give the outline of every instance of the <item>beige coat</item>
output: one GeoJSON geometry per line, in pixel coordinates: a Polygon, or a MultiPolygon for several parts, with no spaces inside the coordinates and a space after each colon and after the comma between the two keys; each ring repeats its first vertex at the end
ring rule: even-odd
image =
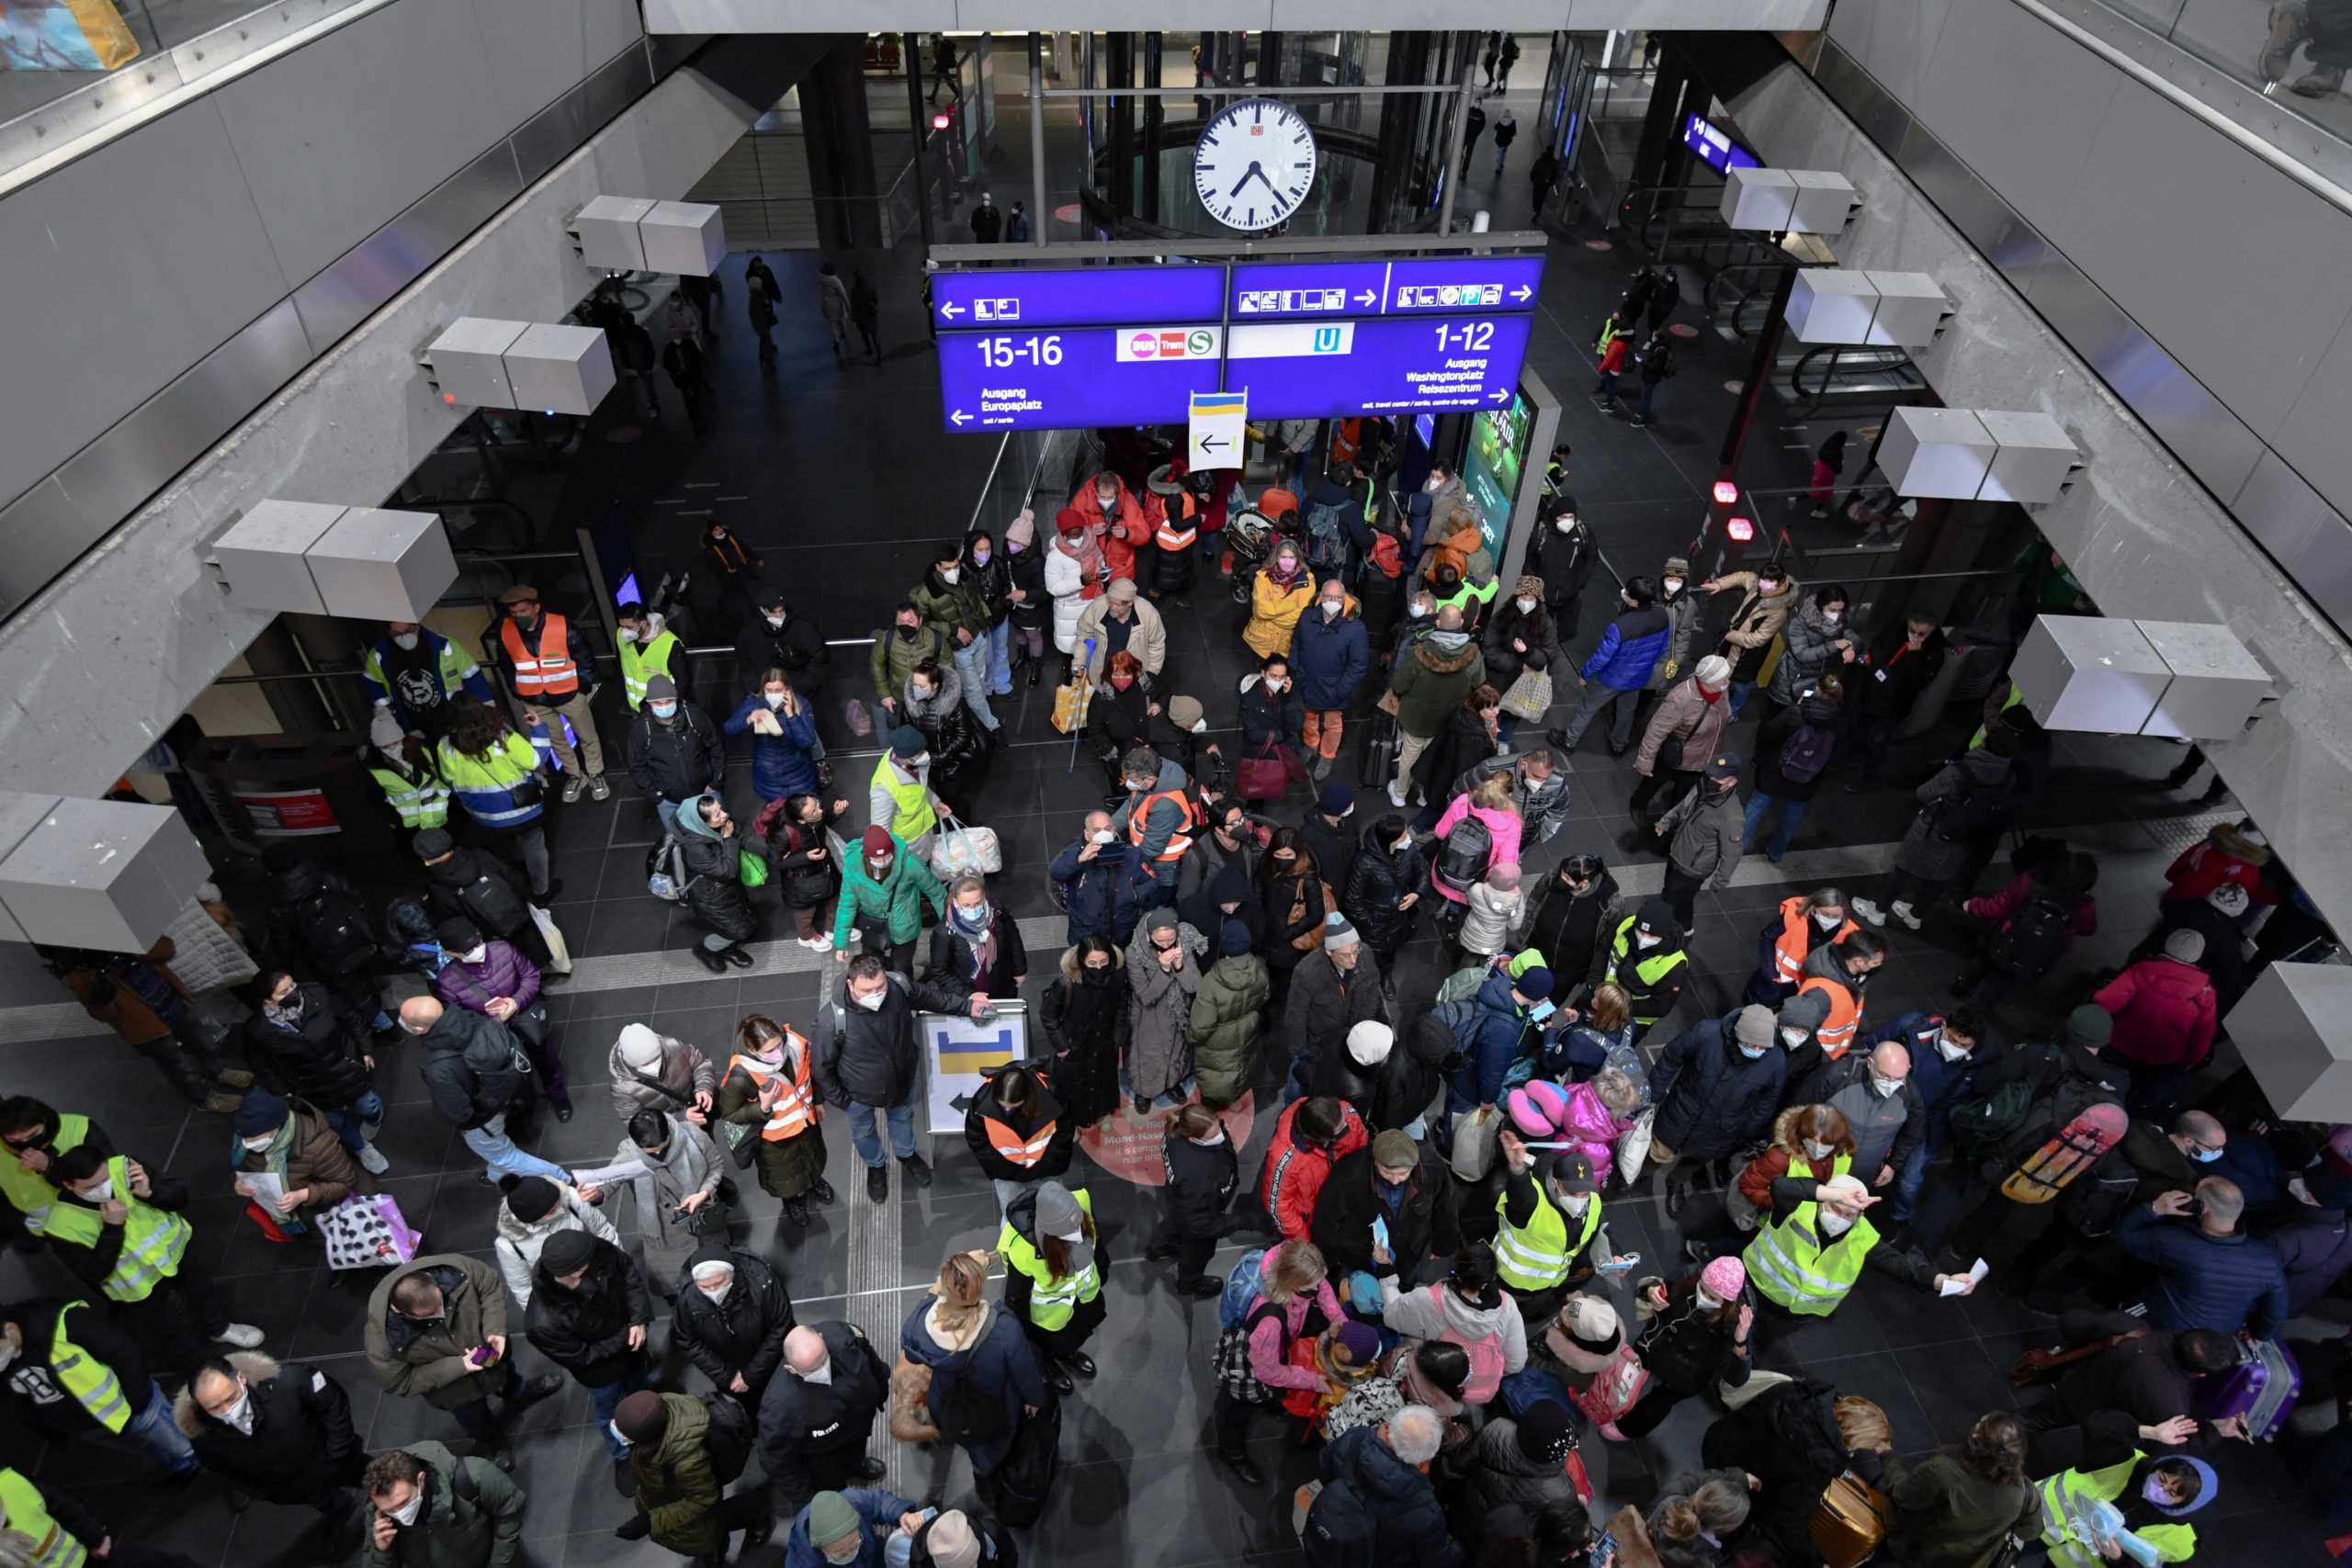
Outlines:
{"type": "MultiPolygon", "coordinates": [[[[1167,643],[1165,625],[1159,611],[1148,601],[1139,597],[1133,604],[1134,623],[1125,649],[1140,660],[1147,673],[1157,674],[1164,668],[1167,643]]],[[[1092,638],[1094,645],[1089,667],[1089,678],[1098,682],[1102,679],[1108,640],[1103,629],[1112,601],[1107,594],[1089,603],[1078,617],[1072,650],[1092,638]]]]}
{"type": "Polygon", "coordinates": [[[1697,772],[1716,753],[1729,720],[1727,697],[1721,695],[1711,703],[1701,694],[1695,675],[1674,685],[1661,700],[1641,739],[1635,760],[1635,771],[1645,778],[1653,774],[1661,746],[1670,736],[1683,738],[1679,771],[1697,772]]]}
{"type": "Polygon", "coordinates": [[[1746,571],[1725,574],[1715,580],[1720,592],[1735,595],[1733,602],[1736,619],[1725,634],[1724,643],[1743,652],[1768,646],[1779,633],[1797,603],[1800,585],[1792,577],[1783,575],[1781,593],[1758,599],[1752,606],[1745,603],[1757,583],[1757,574],[1746,571]],[[1746,615],[1738,614],[1745,605],[1746,615]]]}

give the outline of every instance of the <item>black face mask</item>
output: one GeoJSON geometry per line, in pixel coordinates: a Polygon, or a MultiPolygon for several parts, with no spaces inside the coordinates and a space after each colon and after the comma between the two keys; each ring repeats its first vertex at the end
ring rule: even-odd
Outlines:
{"type": "Polygon", "coordinates": [[[911,627],[899,624],[896,628],[898,637],[905,640],[911,640],[917,636],[920,626],[911,627]]]}
{"type": "Polygon", "coordinates": [[[1081,976],[1083,983],[1090,986],[1100,986],[1107,983],[1111,971],[1107,968],[1096,968],[1088,966],[1081,968],[1081,976]]]}

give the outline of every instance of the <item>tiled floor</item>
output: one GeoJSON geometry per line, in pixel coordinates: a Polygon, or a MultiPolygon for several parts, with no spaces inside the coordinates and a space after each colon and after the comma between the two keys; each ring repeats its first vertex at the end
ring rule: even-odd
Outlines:
{"type": "MultiPolygon", "coordinates": [[[[918,336],[879,368],[836,369],[810,321],[786,321],[782,366],[763,373],[731,318],[716,363],[723,405],[706,442],[687,441],[681,419],[631,447],[595,446],[569,480],[576,504],[636,504],[693,476],[757,496],[740,525],[805,591],[804,604],[833,636],[857,636],[911,579],[924,550],[899,546],[881,565],[868,537],[929,539],[958,526],[980,479],[979,444],[930,436],[932,370],[918,336]]],[[[1280,1478],[1267,1495],[1248,1495],[1205,1458],[1212,1310],[1171,1296],[1166,1267],[1139,1259],[1157,1199],[1080,1157],[1114,1254],[1112,1314],[1092,1348],[1104,1371],[1068,1409],[1062,1483],[1023,1552],[1039,1563],[1180,1565],[1294,1562],[1285,1498],[1314,1461],[1264,1427],[1261,1461],[1280,1478]]],[[[457,1434],[418,1402],[379,1397],[357,1352],[368,1276],[328,1275],[305,1250],[266,1244],[237,1213],[224,1173],[226,1129],[164,1099],[150,1070],[108,1038],[6,1044],[5,1087],[95,1114],[130,1152],[197,1181],[195,1258],[218,1275],[237,1316],[262,1325],[274,1352],[316,1363],[344,1380],[371,1446],[457,1434]]],[[[1580,399],[1585,329],[1621,282],[1621,259],[1555,244],[1534,358],[1567,400],[1579,491],[1611,555],[1649,568],[1688,520],[1711,466],[1730,350],[1696,339],[1663,423],[1641,433],[1595,414],[1580,399]]],[[[780,1265],[804,1320],[845,1315],[888,1341],[948,1248],[988,1244],[996,1225],[988,1187],[955,1136],[933,1141],[937,1184],[869,1205],[839,1123],[828,1128],[830,1178],[843,1198],[797,1235],[752,1184],[743,1242],[780,1265]]],[[[1965,1303],[1933,1303],[1871,1277],[1845,1309],[1775,1354],[1882,1403],[1908,1452],[1956,1438],[1977,1414],[2009,1403],[2004,1368],[2049,1325],[1988,1292],[1965,1303]]],[[[583,1165],[608,1154],[620,1132],[601,1083],[609,1043],[622,1023],[639,1020],[719,1055],[740,1014],[757,1008],[807,1022],[820,969],[771,967],[717,978],[674,964],[643,986],[555,988],[550,1001],[581,1114],[540,1138],[539,1153],[583,1165]]],[[[2079,956],[2086,967],[2110,962],[2143,931],[2163,864],[2205,816],[2146,784],[2178,755],[2156,741],[2071,742],[2034,827],[2068,832],[2102,856],[2105,932],[2079,956]]],[[[1781,877],[1760,863],[1701,900],[1690,998],[1653,1039],[1728,1004],[1752,965],[1757,931],[1787,890],[1834,875],[1867,891],[1910,813],[1900,787],[1846,794],[1830,785],[1781,877]]],[[[139,1461],[93,1447],[49,1450],[0,1432],[0,1449],[49,1485],[86,1496],[123,1535],[236,1568],[321,1561],[300,1518],[264,1505],[232,1517],[210,1490],[164,1488],[139,1461]]],[[[611,803],[562,807],[553,818],[561,920],[576,953],[594,960],[686,946],[682,919],[641,892],[650,818],[626,784],[611,803]]],[[[995,894],[1023,917],[1051,914],[1042,868],[1099,793],[1099,776],[1046,726],[1050,687],[1022,689],[1001,713],[1013,740],[982,785],[974,816],[998,829],[1007,860],[995,894]]],[[[520,1422],[517,1476],[531,1495],[526,1541],[537,1568],[676,1561],[609,1534],[623,1516],[576,1387],[520,1422]]],[[[405,1044],[390,1043],[379,1060],[390,1190],[435,1248],[488,1254],[493,1211],[463,1144],[430,1113],[405,1044]]],[[[2225,1456],[2222,1503],[2201,1520],[2217,1562],[2315,1563],[2319,1532],[2270,1454],[2225,1456]]],[[[1220,592],[1204,592],[1170,624],[1175,685],[1203,694],[1215,723],[1232,723],[1239,611],[1220,592]]],[[[1573,820],[1533,862],[1589,851],[1653,878],[1657,856],[1620,851],[1632,774],[1595,746],[1575,761],[1573,820]]],[[[1870,992],[1872,1017],[1939,1002],[1956,961],[1943,941],[1894,931],[1894,955],[1870,992]]],[[[1616,1243],[1654,1267],[1679,1258],[1679,1238],[1645,1190],[1606,1200],[1616,1243]]],[[[967,1497],[965,1464],[879,1440],[901,1492],[967,1497]]],[[[1632,1450],[1591,1441],[1587,1461],[1610,1498],[1645,1499],[1657,1482],[1632,1450]]],[[[1693,1403],[1667,1422],[1654,1448],[1668,1465],[1692,1463],[1709,1412],[1693,1403]]],[[[62,1283],[48,1260],[0,1256],[0,1285],[12,1298],[62,1283]]],[[[1400,992],[1426,998],[1435,955],[1426,941],[1407,951],[1400,992]]],[[[2015,1010],[2019,1030],[2073,998],[2071,976],[2015,1010]]],[[[1904,761],[1913,777],[1966,733],[1958,719],[1904,761]]],[[[648,526],[647,559],[693,548],[648,526]]],[[[868,764],[844,761],[841,793],[857,797],[868,764]]],[[[755,805],[740,765],[728,781],[736,806],[755,805]]],[[[1254,1169],[1268,1130],[1261,1116],[1243,1156],[1254,1169]]],[[[711,668],[705,686],[715,705],[727,682],[711,668]]],[[[1041,952],[1033,993],[1051,971],[1041,952]]]]}

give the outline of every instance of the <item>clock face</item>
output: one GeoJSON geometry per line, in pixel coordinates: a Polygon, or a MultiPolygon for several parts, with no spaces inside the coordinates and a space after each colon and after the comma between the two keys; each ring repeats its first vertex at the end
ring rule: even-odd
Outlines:
{"type": "Polygon", "coordinates": [[[1262,232],[1296,214],[1316,177],[1317,152],[1310,126],[1289,106],[1269,99],[1250,99],[1235,103],[1216,116],[1200,136],[1194,158],[1195,189],[1206,211],[1228,229],[1262,232]]]}

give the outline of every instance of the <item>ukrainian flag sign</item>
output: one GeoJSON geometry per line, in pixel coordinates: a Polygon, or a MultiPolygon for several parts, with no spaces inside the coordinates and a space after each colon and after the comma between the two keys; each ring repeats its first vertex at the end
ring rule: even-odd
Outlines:
{"type": "Polygon", "coordinates": [[[996,1002],[993,1016],[977,1021],[963,1014],[919,1013],[916,1019],[928,1066],[929,1132],[933,1135],[961,1133],[966,1113],[952,1103],[977,1091],[987,1076],[1006,1066],[1027,1060],[1026,1006],[1016,998],[996,1002]]]}

